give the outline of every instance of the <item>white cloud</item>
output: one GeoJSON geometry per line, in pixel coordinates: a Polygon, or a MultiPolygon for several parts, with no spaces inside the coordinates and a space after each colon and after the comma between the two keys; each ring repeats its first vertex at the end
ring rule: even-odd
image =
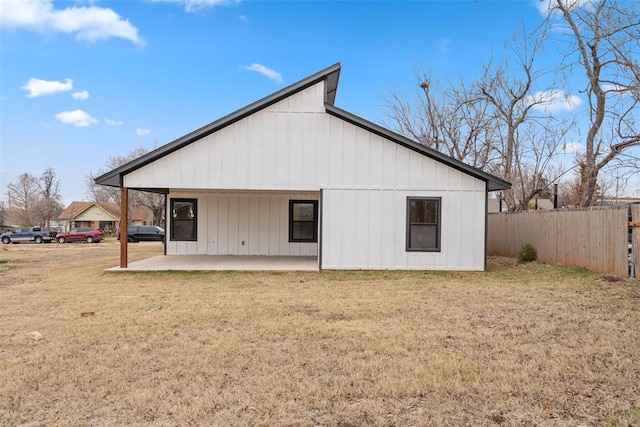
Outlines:
{"type": "Polygon", "coordinates": [[[98,120],[90,116],[89,114],[82,110],[75,110],[73,111],[64,111],[55,115],[55,118],[61,122],[66,124],[70,124],[76,127],[85,127],[90,126],[98,122],[98,120]]]}
{"type": "MultiPolygon", "coordinates": [[[[537,8],[542,15],[546,17],[552,12],[553,4],[555,4],[555,0],[552,3],[552,0],[533,0],[537,8]]],[[[570,10],[573,10],[585,7],[592,7],[597,0],[572,0],[566,3],[568,4],[570,10]]]]}
{"type": "Polygon", "coordinates": [[[578,97],[574,95],[568,94],[561,90],[549,90],[551,91],[538,92],[529,99],[530,104],[535,104],[533,108],[537,110],[549,113],[554,113],[564,111],[571,111],[582,104],[582,100],[578,97]]]}
{"type": "Polygon", "coordinates": [[[580,153],[584,151],[584,145],[583,145],[579,143],[567,143],[563,145],[561,152],[564,154],[571,154],[580,153]]]}
{"type": "Polygon", "coordinates": [[[220,6],[239,2],[239,0],[234,0],[232,1],[228,0],[150,0],[153,2],[173,3],[177,4],[184,5],[187,12],[193,12],[209,8],[216,6],[220,6]]]}
{"type": "Polygon", "coordinates": [[[115,120],[107,118],[104,119],[104,120],[107,125],[112,126],[119,126],[123,124],[124,122],[120,120],[115,120]]]}
{"type": "Polygon", "coordinates": [[[260,64],[254,63],[249,66],[243,66],[243,69],[257,72],[275,81],[280,84],[284,83],[281,74],[260,64]]]}
{"type": "Polygon", "coordinates": [[[138,36],[138,29],[111,9],[93,6],[68,7],[63,9],[55,9],[52,0],[3,0],[0,9],[0,27],[29,29],[35,31],[56,31],[68,34],[75,34],[77,40],[86,40],[91,41],[102,40],[114,37],[129,40],[137,45],[144,45],[144,41],[138,36]]]}
{"type": "Polygon", "coordinates": [[[72,90],[73,82],[71,79],[65,79],[65,81],[48,81],[35,78],[30,78],[29,81],[20,88],[29,92],[26,96],[30,98],[53,94],[59,92],[68,91],[72,90]]]}
{"type": "Polygon", "coordinates": [[[88,91],[84,90],[83,91],[75,92],[70,95],[76,100],[85,100],[89,98],[90,96],[88,91]]]}
{"type": "Polygon", "coordinates": [[[136,134],[139,136],[145,136],[150,134],[151,132],[150,130],[142,128],[136,128],[136,134]]]}

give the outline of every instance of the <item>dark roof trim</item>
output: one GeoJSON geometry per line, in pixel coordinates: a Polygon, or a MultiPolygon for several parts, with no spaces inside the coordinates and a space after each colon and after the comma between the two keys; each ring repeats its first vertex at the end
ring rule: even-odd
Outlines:
{"type": "Polygon", "coordinates": [[[280,90],[221,118],[142,156],[122,166],[95,178],[94,183],[102,185],[117,187],[123,187],[123,176],[184,147],[202,138],[253,114],[258,111],[276,103],[321,81],[326,81],[325,90],[325,104],[334,105],[341,66],[339,62],[280,90]]]}
{"type": "Polygon", "coordinates": [[[511,188],[511,183],[503,180],[493,175],[454,159],[444,154],[418,143],[403,136],[346,111],[327,103],[325,106],[327,113],[394,142],[400,145],[424,155],[470,175],[487,182],[487,191],[507,190],[511,188]]]}

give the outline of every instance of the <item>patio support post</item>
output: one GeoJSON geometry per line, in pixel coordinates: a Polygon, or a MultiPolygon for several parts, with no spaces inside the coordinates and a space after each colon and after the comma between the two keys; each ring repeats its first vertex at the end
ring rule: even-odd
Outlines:
{"type": "Polygon", "coordinates": [[[122,186],[121,191],[120,216],[120,268],[128,268],[128,188],[122,186]]]}

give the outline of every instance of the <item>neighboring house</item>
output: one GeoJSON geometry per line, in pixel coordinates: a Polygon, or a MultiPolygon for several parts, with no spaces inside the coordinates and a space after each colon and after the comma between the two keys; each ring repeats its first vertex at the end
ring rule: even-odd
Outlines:
{"type": "MultiPolygon", "coordinates": [[[[74,201],[59,215],[59,219],[65,224],[65,231],[75,228],[83,227],[94,228],[99,228],[103,230],[107,233],[115,233],[120,222],[120,209],[117,203],[111,203],[74,201]]],[[[129,225],[145,225],[152,224],[153,216],[150,210],[141,207],[137,207],[130,210],[129,215],[129,225]]]]}
{"type": "Polygon", "coordinates": [[[119,187],[126,198],[127,188],[167,193],[166,254],[253,255],[315,256],[322,269],[404,269],[483,270],[486,264],[487,192],[511,188],[510,184],[494,176],[469,166],[334,106],[340,67],[337,63],[327,68],[140,157],[95,179],[97,184],[119,187]]]}

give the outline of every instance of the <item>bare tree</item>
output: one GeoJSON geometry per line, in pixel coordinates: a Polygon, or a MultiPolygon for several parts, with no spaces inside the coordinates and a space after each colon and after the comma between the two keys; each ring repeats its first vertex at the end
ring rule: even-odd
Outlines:
{"type": "Polygon", "coordinates": [[[552,0],[548,22],[552,28],[557,28],[556,20],[559,16],[564,24],[561,31],[554,31],[559,46],[568,41],[570,47],[564,52],[566,69],[570,73],[575,74],[576,69],[582,70],[586,79],[584,92],[588,97],[588,129],[585,139],[585,153],[580,159],[579,196],[581,206],[589,206],[594,203],[599,173],[605,168],[614,164],[619,174],[622,168],[627,168],[632,173],[637,173],[637,164],[626,157],[632,147],[640,146],[640,135],[637,125],[640,97],[640,6],[636,1],[620,2],[613,0],[552,0]]]}
{"type": "MultiPolygon", "coordinates": [[[[103,202],[120,203],[120,189],[118,188],[95,184],[95,178],[109,171],[124,165],[147,153],[147,150],[143,147],[138,147],[126,155],[122,156],[113,156],[108,159],[103,169],[99,170],[97,174],[91,173],[85,177],[85,182],[87,189],[87,195],[92,201],[103,202]]],[[[163,225],[164,217],[165,195],[156,193],[130,190],[128,199],[130,206],[137,207],[144,207],[148,209],[152,212],[154,219],[153,221],[155,225],[163,225]]]]}
{"type": "Polygon", "coordinates": [[[534,92],[534,89],[547,74],[536,68],[535,61],[544,39],[543,26],[533,34],[526,34],[524,30],[518,31],[508,43],[504,58],[498,61],[490,60],[483,67],[483,75],[471,83],[458,82],[439,89],[436,80],[426,74],[418,74],[418,85],[422,91],[420,101],[414,106],[404,101],[400,95],[393,93],[387,101],[391,118],[397,130],[423,144],[473,166],[484,169],[513,183],[512,189],[501,194],[509,210],[527,209],[529,201],[543,190],[546,184],[555,180],[562,171],[556,170],[550,175],[554,157],[561,149],[563,140],[571,121],[557,119],[547,108],[557,92],[552,89],[534,92]]]}
{"type": "Polygon", "coordinates": [[[63,209],[61,202],[60,185],[54,170],[48,167],[37,181],[37,185],[39,190],[39,196],[36,204],[34,207],[34,213],[38,222],[44,226],[49,227],[52,219],[56,219],[63,209]]]}
{"type": "Polygon", "coordinates": [[[35,220],[34,209],[39,199],[39,195],[38,182],[37,178],[26,172],[20,175],[17,182],[12,182],[7,185],[8,192],[7,192],[10,205],[9,208],[12,212],[14,221],[18,221],[23,225],[35,225],[35,220]]]}
{"type": "Polygon", "coordinates": [[[392,92],[386,100],[392,125],[396,130],[421,144],[446,154],[455,159],[479,168],[485,168],[494,161],[492,157],[491,142],[495,137],[496,128],[487,104],[478,102],[470,97],[470,90],[462,81],[444,88],[428,73],[416,71],[416,78],[422,94],[414,105],[407,101],[397,92],[392,92]]]}

